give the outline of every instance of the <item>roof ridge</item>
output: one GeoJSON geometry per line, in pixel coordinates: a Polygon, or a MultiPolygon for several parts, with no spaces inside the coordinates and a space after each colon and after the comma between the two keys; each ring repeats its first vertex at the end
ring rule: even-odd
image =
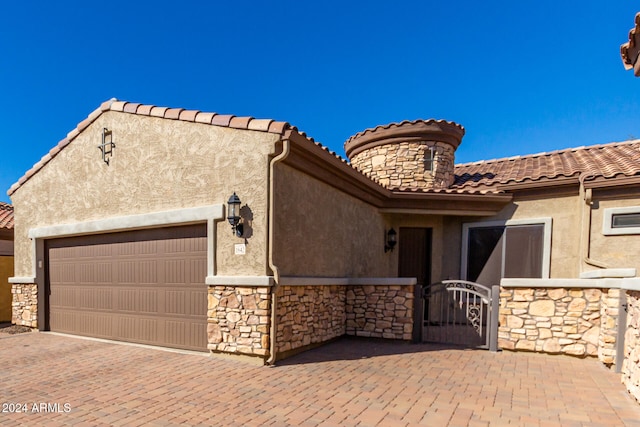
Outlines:
{"type": "Polygon", "coordinates": [[[109,107],[101,111],[114,111],[146,116],[150,116],[168,119],[209,124],[216,126],[258,131],[281,134],[292,126],[287,122],[277,121],[273,119],[258,119],[251,116],[238,116],[227,114],[220,114],[212,112],[204,112],[200,110],[189,110],[182,108],[175,108],[158,106],[150,104],[144,104],[118,100],[113,98],[102,104],[100,108],[109,107]]]}
{"type": "Polygon", "coordinates": [[[455,164],[455,167],[461,167],[474,165],[487,164],[502,162],[513,160],[521,160],[540,157],[546,157],[552,155],[562,154],[570,152],[583,151],[587,151],[609,147],[617,146],[639,144],[640,142],[640,138],[631,140],[612,142],[599,144],[588,146],[580,146],[561,149],[545,152],[541,152],[532,154],[518,155],[507,157],[490,159],[486,160],[481,160],[455,164]]]}
{"type": "Polygon", "coordinates": [[[29,179],[57,155],[65,147],[105,112],[111,111],[176,120],[206,124],[243,130],[259,131],[283,135],[285,131],[292,127],[288,122],[276,121],[272,119],[257,119],[253,117],[247,117],[203,112],[199,110],[188,110],[181,108],[160,107],[153,105],[121,101],[116,98],[112,98],[104,102],[73,129],[53,148],[35,164],[15,183],[9,189],[6,193],[10,196],[29,179]]]}

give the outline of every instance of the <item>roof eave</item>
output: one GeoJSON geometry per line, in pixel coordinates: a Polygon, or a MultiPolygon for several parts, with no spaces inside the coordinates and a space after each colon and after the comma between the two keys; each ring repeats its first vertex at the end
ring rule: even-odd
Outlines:
{"type": "Polygon", "coordinates": [[[411,191],[392,191],[379,184],[355,169],[344,160],[304,135],[293,129],[289,132],[285,133],[284,137],[292,142],[289,156],[285,159],[284,164],[294,168],[337,189],[379,208],[382,213],[407,213],[453,215],[494,215],[512,200],[512,195],[504,193],[482,192],[450,192],[446,190],[417,192],[411,191]],[[431,202],[437,202],[437,207],[430,206],[431,202]]]}
{"type": "MultiPolygon", "coordinates": [[[[545,177],[534,180],[529,179],[517,182],[514,181],[505,183],[495,183],[490,185],[469,186],[469,189],[510,192],[515,191],[536,189],[554,187],[559,187],[574,184],[579,185],[579,176],[575,174],[571,176],[565,176],[550,178],[545,177]]],[[[460,186],[459,189],[465,189],[467,186],[460,186]]]]}
{"type": "Polygon", "coordinates": [[[598,177],[584,182],[584,187],[592,189],[605,188],[617,187],[630,186],[636,186],[640,185],[640,173],[639,175],[623,176],[618,176],[606,178],[604,177],[598,177]]]}
{"type": "Polygon", "coordinates": [[[490,216],[496,214],[512,201],[514,195],[507,193],[457,193],[427,192],[419,193],[395,191],[391,193],[381,211],[385,213],[404,213],[466,216],[470,215],[477,216],[490,216]],[[436,206],[429,202],[435,202],[436,206]]]}

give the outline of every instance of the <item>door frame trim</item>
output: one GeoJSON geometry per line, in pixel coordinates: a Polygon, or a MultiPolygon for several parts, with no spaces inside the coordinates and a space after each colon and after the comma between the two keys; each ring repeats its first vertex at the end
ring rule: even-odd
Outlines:
{"type": "Polygon", "coordinates": [[[130,231],[148,228],[157,228],[169,226],[185,225],[207,221],[207,276],[215,276],[215,245],[216,237],[215,222],[224,219],[224,204],[219,204],[206,206],[154,212],[150,213],[120,216],[88,221],[32,228],[28,232],[28,237],[32,239],[33,251],[33,277],[11,278],[12,283],[17,283],[19,278],[20,283],[38,283],[44,267],[43,258],[44,254],[44,244],[43,239],[67,237],[96,234],[103,234],[124,231],[130,231]]]}
{"type": "Polygon", "coordinates": [[[544,228],[542,264],[542,279],[548,279],[550,275],[552,232],[552,217],[541,217],[539,218],[483,221],[463,223],[462,232],[461,251],[460,280],[466,280],[468,264],[468,250],[469,228],[475,228],[502,226],[535,225],[542,224],[544,228]]]}

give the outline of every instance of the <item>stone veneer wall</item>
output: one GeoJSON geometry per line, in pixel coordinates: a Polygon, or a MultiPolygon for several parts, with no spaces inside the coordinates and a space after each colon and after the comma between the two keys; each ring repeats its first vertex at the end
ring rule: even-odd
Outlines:
{"type": "Polygon", "coordinates": [[[623,291],[619,289],[603,289],[601,303],[601,328],[598,343],[598,357],[600,361],[609,366],[613,365],[616,360],[616,352],[620,296],[623,291]]]}
{"type": "Polygon", "coordinates": [[[276,314],[277,312],[277,333],[276,337],[277,353],[283,353],[328,341],[345,334],[345,286],[339,285],[330,285],[328,286],[282,286],[278,288],[276,314]]]}
{"type": "Polygon", "coordinates": [[[12,323],[33,328],[38,328],[37,315],[37,297],[38,293],[37,284],[12,284],[12,323]]]}
{"type": "Polygon", "coordinates": [[[632,396],[640,402],[640,291],[627,291],[627,305],[628,309],[627,320],[627,328],[625,336],[625,357],[622,368],[622,381],[632,396]]]}
{"type": "Polygon", "coordinates": [[[454,149],[450,144],[433,141],[420,141],[418,142],[406,142],[386,144],[365,150],[352,157],[351,163],[354,167],[366,175],[375,178],[383,186],[392,189],[417,189],[448,188],[454,181],[454,149]],[[433,171],[425,171],[426,161],[430,156],[430,147],[435,147],[434,154],[433,171]]]}
{"type": "Polygon", "coordinates": [[[501,288],[500,299],[500,321],[498,343],[500,348],[510,350],[523,350],[555,354],[598,357],[603,363],[610,365],[615,362],[615,353],[617,322],[620,290],[616,289],[543,288],[501,288]]]}
{"type": "Polygon", "coordinates": [[[383,286],[350,286],[346,292],[346,334],[356,336],[385,338],[403,340],[411,340],[413,329],[413,315],[414,303],[413,286],[387,285],[383,286]]]}
{"type": "Polygon", "coordinates": [[[210,286],[208,290],[208,348],[216,352],[236,353],[254,356],[266,356],[269,352],[270,302],[270,289],[266,287],[216,286],[210,286]]]}

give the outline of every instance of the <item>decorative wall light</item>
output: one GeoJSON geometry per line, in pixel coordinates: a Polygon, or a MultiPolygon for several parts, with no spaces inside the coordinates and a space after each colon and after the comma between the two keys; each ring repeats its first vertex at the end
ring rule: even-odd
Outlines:
{"type": "Polygon", "coordinates": [[[238,196],[234,192],[228,201],[228,214],[227,218],[232,227],[233,233],[238,237],[242,237],[243,233],[243,224],[239,222],[242,220],[239,214],[241,202],[238,196]]]}
{"type": "Polygon", "coordinates": [[[102,153],[102,158],[105,163],[109,166],[109,158],[106,156],[112,156],[115,145],[112,140],[112,131],[107,129],[108,128],[103,128],[102,135],[102,144],[98,146],[102,153]]]}
{"type": "Polygon", "coordinates": [[[391,227],[386,234],[386,241],[384,251],[385,249],[385,253],[389,251],[393,251],[394,248],[397,243],[397,235],[396,231],[392,228],[391,227]]]}

